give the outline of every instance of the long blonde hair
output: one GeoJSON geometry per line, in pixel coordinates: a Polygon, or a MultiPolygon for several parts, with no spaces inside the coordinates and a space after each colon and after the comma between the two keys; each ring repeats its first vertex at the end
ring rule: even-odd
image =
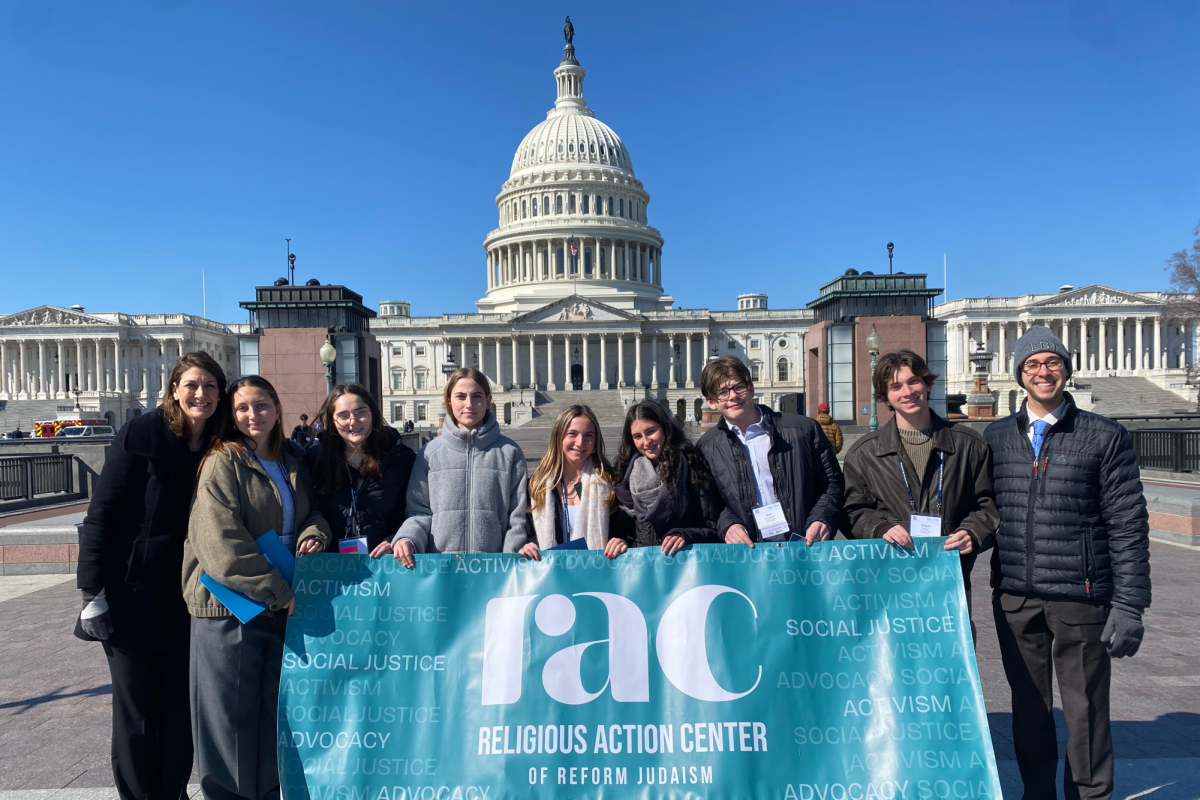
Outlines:
{"type": "Polygon", "coordinates": [[[595,434],[595,448],[587,463],[598,477],[612,486],[611,470],[608,465],[604,453],[603,437],[595,414],[588,406],[576,404],[564,409],[555,420],[551,430],[549,447],[529,480],[529,489],[531,508],[535,510],[541,508],[545,502],[547,492],[563,480],[563,466],[564,458],[562,444],[566,431],[575,419],[582,416],[588,418],[593,426],[595,434]]]}

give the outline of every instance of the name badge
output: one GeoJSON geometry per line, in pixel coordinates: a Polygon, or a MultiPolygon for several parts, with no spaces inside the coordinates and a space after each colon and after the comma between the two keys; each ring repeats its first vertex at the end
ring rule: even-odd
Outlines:
{"type": "Polygon", "coordinates": [[[368,554],[367,540],[365,536],[355,538],[346,538],[339,540],[339,553],[346,554],[368,554]]]}
{"type": "Polygon", "coordinates": [[[935,515],[917,514],[915,513],[910,516],[910,535],[913,537],[940,537],[942,534],[942,520],[941,516],[935,515]]]}
{"type": "Polygon", "coordinates": [[[789,526],[780,502],[776,502],[768,505],[757,507],[752,509],[757,526],[763,539],[768,540],[781,539],[789,530],[789,526]]]}

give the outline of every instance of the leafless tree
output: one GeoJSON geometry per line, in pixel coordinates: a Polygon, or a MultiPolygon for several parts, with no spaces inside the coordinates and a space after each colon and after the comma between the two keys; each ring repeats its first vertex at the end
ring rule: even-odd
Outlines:
{"type": "Polygon", "coordinates": [[[1190,249],[1182,249],[1174,253],[1166,260],[1169,283],[1169,291],[1173,293],[1167,304],[1168,315],[1173,321],[1194,323],[1200,321],[1200,223],[1192,232],[1197,236],[1190,249]]]}

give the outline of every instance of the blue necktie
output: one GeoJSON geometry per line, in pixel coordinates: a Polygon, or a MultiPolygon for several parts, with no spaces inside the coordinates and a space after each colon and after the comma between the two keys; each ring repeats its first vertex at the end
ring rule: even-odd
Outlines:
{"type": "Polygon", "coordinates": [[[1033,423],[1033,430],[1032,445],[1035,455],[1035,461],[1039,454],[1045,435],[1051,424],[1044,420],[1038,420],[1033,423]]]}

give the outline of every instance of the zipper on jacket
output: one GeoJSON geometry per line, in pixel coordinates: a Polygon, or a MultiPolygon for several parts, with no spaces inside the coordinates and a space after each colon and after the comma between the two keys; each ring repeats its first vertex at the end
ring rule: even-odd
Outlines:
{"type": "MultiPolygon", "coordinates": [[[[465,537],[467,544],[470,545],[470,537],[472,534],[472,511],[470,497],[471,479],[472,475],[471,471],[473,451],[473,437],[468,437],[466,477],[466,483],[464,495],[467,509],[467,515],[465,537]]],[[[468,548],[464,548],[463,552],[473,552],[468,548]]]]}

